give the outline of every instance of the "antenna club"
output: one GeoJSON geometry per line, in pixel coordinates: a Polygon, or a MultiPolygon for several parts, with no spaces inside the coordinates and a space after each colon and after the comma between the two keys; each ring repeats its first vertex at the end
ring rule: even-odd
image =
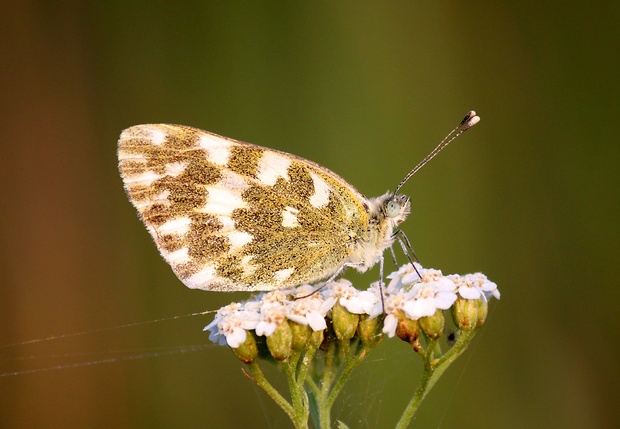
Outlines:
{"type": "Polygon", "coordinates": [[[476,112],[477,111],[472,110],[467,113],[462,121],[461,120],[460,126],[462,126],[475,116],[477,115],[476,112]]]}
{"type": "Polygon", "coordinates": [[[462,121],[457,129],[461,129],[461,132],[463,132],[477,124],[480,120],[480,118],[473,109],[466,114],[466,115],[462,121]]]}
{"type": "Polygon", "coordinates": [[[478,116],[476,115],[472,117],[467,121],[463,130],[464,131],[472,127],[477,124],[480,120],[481,118],[478,116]]]}

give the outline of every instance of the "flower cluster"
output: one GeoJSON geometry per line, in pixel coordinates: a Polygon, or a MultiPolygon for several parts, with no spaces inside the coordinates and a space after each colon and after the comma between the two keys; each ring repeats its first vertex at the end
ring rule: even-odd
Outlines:
{"type": "Polygon", "coordinates": [[[339,340],[350,339],[357,334],[363,342],[373,343],[384,334],[391,338],[396,335],[418,349],[418,339],[421,331],[433,339],[441,336],[444,326],[443,311],[450,309],[455,323],[460,328],[475,328],[482,325],[486,317],[488,300],[492,297],[499,299],[500,295],[496,285],[480,273],[464,275],[444,275],[438,270],[422,268],[419,264],[407,264],[388,276],[389,282],[384,289],[376,281],[365,292],[354,288],[348,280],[342,279],[331,282],[320,288],[306,285],[290,290],[282,290],[259,294],[242,303],[233,303],[220,309],[213,320],[204,330],[210,331],[210,338],[213,342],[231,347],[244,362],[252,362],[258,354],[256,339],[263,336],[270,354],[277,360],[285,360],[296,347],[304,348],[309,341],[319,347],[324,339],[323,334],[331,331],[339,340]]]}

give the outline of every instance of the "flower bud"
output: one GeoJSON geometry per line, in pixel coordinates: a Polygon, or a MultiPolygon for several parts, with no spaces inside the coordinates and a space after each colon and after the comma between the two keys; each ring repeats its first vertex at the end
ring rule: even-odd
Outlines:
{"type": "Polygon", "coordinates": [[[438,339],[442,336],[445,320],[442,310],[438,309],[434,315],[420,318],[419,321],[421,327],[425,334],[430,338],[434,340],[438,339]]]}
{"type": "Polygon", "coordinates": [[[288,323],[284,322],[279,324],[271,335],[267,337],[266,343],[269,351],[273,358],[278,361],[282,361],[286,359],[291,355],[292,351],[293,334],[291,328],[288,323]]]}
{"type": "Polygon", "coordinates": [[[303,350],[310,344],[308,344],[311,340],[312,333],[313,331],[309,325],[304,325],[297,323],[289,321],[290,326],[292,335],[292,349],[298,352],[303,350]]]}
{"type": "MultiPolygon", "coordinates": [[[[466,299],[460,298],[452,305],[452,316],[455,323],[459,328],[466,329],[472,329],[479,326],[480,299],[466,299]]],[[[484,323],[484,319],[486,318],[486,314],[483,314],[480,324],[484,323]]]]}
{"type": "Polygon", "coordinates": [[[339,303],[336,303],[332,309],[332,320],[334,332],[339,340],[349,340],[355,335],[359,320],[359,315],[351,313],[339,303]]]}
{"type": "Polygon", "coordinates": [[[481,327],[485,322],[488,314],[488,301],[484,298],[478,300],[478,308],[477,327],[481,327]]]}
{"type": "Polygon", "coordinates": [[[247,332],[246,339],[239,347],[235,348],[231,348],[235,355],[243,362],[247,364],[251,363],[255,360],[258,355],[258,349],[255,336],[251,332],[247,332]]]}
{"type": "Polygon", "coordinates": [[[420,333],[420,326],[418,321],[407,318],[404,316],[398,319],[398,323],[396,329],[396,334],[400,339],[413,345],[415,349],[420,333]]]}
{"type": "Polygon", "coordinates": [[[321,330],[322,331],[313,331],[310,337],[310,339],[308,343],[308,349],[313,348],[319,348],[322,344],[324,340],[324,337],[325,331],[321,330]]]}
{"type": "Polygon", "coordinates": [[[379,316],[380,317],[371,318],[367,315],[362,315],[357,328],[357,332],[363,344],[368,347],[374,347],[380,343],[383,337],[382,331],[383,323],[383,317],[379,316]]]}

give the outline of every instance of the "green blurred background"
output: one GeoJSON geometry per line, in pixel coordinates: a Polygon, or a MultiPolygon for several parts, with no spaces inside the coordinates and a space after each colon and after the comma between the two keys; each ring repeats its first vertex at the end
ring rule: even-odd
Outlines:
{"type": "MultiPolygon", "coordinates": [[[[307,157],[337,172],[370,197],[390,189],[471,109],[476,109],[483,121],[413,178],[403,191],[412,196],[413,212],[404,227],[423,263],[450,273],[484,272],[499,285],[503,298],[492,305],[488,322],[468,352],[443,377],[423,405],[414,427],[453,428],[619,428],[618,259],[620,248],[618,215],[620,86],[618,68],[620,10],[616,3],[506,1],[492,2],[148,2],[144,1],[66,2],[4,0],[0,5],[0,190],[0,369],[4,373],[107,358],[112,350],[127,358],[161,347],[162,356],[0,378],[0,428],[290,428],[286,417],[241,372],[242,366],[226,348],[208,347],[198,352],[164,354],[173,347],[209,343],[201,329],[211,317],[188,318],[31,344],[14,343],[215,309],[246,296],[187,290],[161,259],[123,191],[116,164],[116,141],[121,130],[136,123],[161,122],[185,124],[307,157]]],[[[363,364],[343,394],[336,416],[356,428],[392,427],[412,393],[421,362],[404,343],[386,340],[363,364]]],[[[376,269],[363,277],[352,276],[360,286],[378,278],[376,269]]]]}

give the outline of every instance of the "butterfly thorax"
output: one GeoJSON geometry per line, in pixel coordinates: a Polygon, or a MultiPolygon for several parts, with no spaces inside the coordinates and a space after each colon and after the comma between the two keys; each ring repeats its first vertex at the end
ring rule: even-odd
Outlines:
{"type": "Polygon", "coordinates": [[[410,201],[408,197],[404,195],[394,195],[389,192],[379,197],[373,198],[368,201],[368,212],[369,218],[368,229],[365,237],[361,237],[354,242],[348,260],[347,265],[354,266],[359,272],[364,272],[376,264],[382,257],[384,251],[391,246],[394,240],[393,235],[395,228],[405,220],[410,211],[410,201]]]}

